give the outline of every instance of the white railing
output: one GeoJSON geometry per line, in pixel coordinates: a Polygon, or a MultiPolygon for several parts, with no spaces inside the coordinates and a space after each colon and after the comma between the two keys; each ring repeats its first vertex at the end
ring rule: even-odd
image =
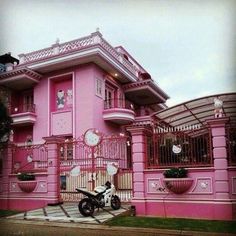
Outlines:
{"type": "Polygon", "coordinates": [[[99,32],[95,32],[88,36],[61,44],[57,43],[54,44],[50,47],[40,50],[36,51],[26,54],[21,54],[19,55],[20,61],[20,65],[28,63],[33,63],[42,60],[48,59],[54,56],[62,55],[70,53],[78,50],[78,51],[94,45],[98,44],[107,52],[114,58],[117,60],[133,74],[137,76],[137,70],[134,65],[130,62],[121,54],[115,49],[105,40],[102,37],[101,33],[99,32]]]}

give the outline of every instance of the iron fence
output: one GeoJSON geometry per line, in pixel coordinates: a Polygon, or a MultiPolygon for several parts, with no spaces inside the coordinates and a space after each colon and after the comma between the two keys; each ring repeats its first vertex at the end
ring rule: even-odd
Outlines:
{"type": "Polygon", "coordinates": [[[117,193],[121,197],[122,201],[128,201],[131,199],[132,191],[132,173],[131,146],[131,142],[128,137],[116,136],[105,136],[100,144],[93,148],[88,147],[83,141],[83,136],[77,140],[70,140],[59,145],[60,165],[61,191],[61,196],[64,201],[77,201],[83,196],[75,192],[75,188],[84,188],[92,191],[95,186],[102,185],[107,181],[114,183],[117,189],[117,193]],[[110,171],[117,169],[117,173],[110,174],[107,167],[110,166],[110,171]],[[78,172],[75,176],[71,175],[74,168],[77,168],[78,172]]]}
{"type": "Polygon", "coordinates": [[[184,166],[188,167],[197,166],[213,166],[212,156],[211,139],[210,131],[206,130],[199,130],[184,132],[177,132],[159,133],[155,134],[151,137],[147,137],[147,153],[146,168],[154,168],[178,166],[184,166]]]}
{"type": "Polygon", "coordinates": [[[12,164],[12,171],[13,173],[24,172],[46,171],[48,166],[48,156],[47,145],[45,144],[35,145],[29,144],[25,144],[23,145],[13,145],[11,149],[13,159],[12,164]]]}
{"type": "Polygon", "coordinates": [[[228,160],[229,166],[235,166],[236,164],[236,127],[227,127],[227,131],[226,133],[227,137],[226,141],[227,139],[227,148],[228,160]]]}

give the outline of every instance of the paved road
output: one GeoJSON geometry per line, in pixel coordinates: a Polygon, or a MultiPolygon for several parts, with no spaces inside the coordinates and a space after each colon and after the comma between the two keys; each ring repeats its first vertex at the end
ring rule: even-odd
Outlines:
{"type": "Polygon", "coordinates": [[[0,218],[0,236],[73,236],[137,236],[168,236],[166,235],[174,236],[178,235],[187,236],[226,236],[227,234],[206,233],[200,232],[190,232],[178,230],[149,229],[139,228],[113,227],[104,225],[103,223],[111,218],[120,214],[127,214],[129,207],[128,205],[123,205],[122,208],[116,211],[108,208],[95,213],[93,217],[84,217],[80,215],[76,203],[68,203],[60,206],[47,206],[47,207],[30,211],[4,218],[0,218]]]}
{"type": "Polygon", "coordinates": [[[3,236],[66,236],[127,236],[176,236],[178,235],[185,236],[232,236],[233,234],[205,233],[203,232],[179,231],[158,229],[130,228],[122,227],[111,227],[99,224],[93,224],[71,223],[48,222],[44,221],[26,221],[10,219],[0,219],[0,235],[3,236]]]}

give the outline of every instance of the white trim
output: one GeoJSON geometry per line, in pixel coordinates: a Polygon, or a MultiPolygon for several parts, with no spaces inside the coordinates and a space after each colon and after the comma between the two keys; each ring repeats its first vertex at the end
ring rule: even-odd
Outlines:
{"type": "Polygon", "coordinates": [[[195,195],[212,195],[214,193],[213,190],[213,178],[209,176],[205,176],[201,177],[196,177],[195,181],[194,181],[195,183],[190,192],[187,193],[191,195],[197,194],[195,195]],[[210,180],[211,187],[211,191],[207,192],[194,192],[195,188],[196,189],[198,182],[198,181],[202,180],[206,179],[204,180],[210,180]]]}
{"type": "Polygon", "coordinates": [[[112,111],[106,112],[106,109],[104,113],[103,111],[103,119],[106,120],[125,120],[134,121],[135,119],[135,117],[134,112],[126,109],[124,112],[120,111],[112,111]]]}
{"type": "Polygon", "coordinates": [[[109,56],[100,48],[92,48],[94,49],[89,49],[91,50],[77,52],[72,54],[61,57],[55,58],[46,58],[47,61],[41,62],[31,62],[34,64],[29,64],[28,67],[29,68],[33,70],[36,69],[36,70],[45,66],[49,66],[57,63],[61,63],[66,61],[73,60],[92,55],[97,54],[101,56],[106,59],[109,63],[120,71],[133,82],[137,82],[137,77],[130,72],[124,65],[120,65],[116,62],[109,56]]]}
{"type": "Polygon", "coordinates": [[[95,91],[95,95],[100,98],[103,99],[104,99],[105,95],[105,82],[103,78],[100,78],[97,76],[94,77],[95,91]],[[98,81],[100,82],[101,88],[101,93],[100,95],[97,91],[98,85],[98,81]]]}
{"type": "Polygon", "coordinates": [[[163,194],[161,195],[165,194],[164,195],[169,194],[169,192],[165,191],[166,188],[163,184],[162,178],[160,177],[158,178],[147,178],[147,182],[146,193],[149,194],[163,194]],[[149,190],[148,192],[149,186],[149,181],[150,181],[152,180],[160,183],[160,187],[164,189],[164,191],[159,191],[157,188],[156,191],[150,192],[149,190]]]}

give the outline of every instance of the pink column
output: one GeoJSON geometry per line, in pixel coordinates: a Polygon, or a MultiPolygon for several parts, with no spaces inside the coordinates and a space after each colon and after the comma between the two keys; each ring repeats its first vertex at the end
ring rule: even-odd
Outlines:
{"type": "Polygon", "coordinates": [[[146,153],[146,139],[147,135],[150,131],[148,129],[141,127],[132,127],[127,129],[131,134],[132,138],[132,151],[133,173],[133,192],[132,205],[135,205],[137,214],[140,215],[144,215],[146,214],[145,193],[144,171],[145,167],[146,153]]]}
{"type": "Polygon", "coordinates": [[[9,199],[10,189],[9,184],[10,186],[10,180],[9,175],[12,174],[12,149],[14,146],[14,145],[10,143],[10,144],[6,146],[6,149],[4,149],[3,159],[2,174],[1,188],[0,201],[0,208],[3,209],[10,209],[9,199]]]}
{"type": "Polygon", "coordinates": [[[225,135],[226,131],[225,130],[225,126],[229,119],[224,117],[223,118],[219,118],[208,120],[208,124],[210,125],[211,129],[213,149],[213,153],[215,178],[214,186],[215,198],[215,217],[218,219],[222,218],[223,219],[232,219],[232,205],[230,201],[229,188],[228,165],[227,154],[226,139],[225,135]]]}
{"type": "Polygon", "coordinates": [[[61,202],[60,197],[60,162],[58,152],[59,154],[58,148],[58,144],[64,141],[64,139],[62,138],[52,136],[50,137],[45,137],[46,142],[48,151],[48,172],[47,187],[48,191],[47,196],[47,202],[49,205],[53,205],[58,204],[61,202]]]}

